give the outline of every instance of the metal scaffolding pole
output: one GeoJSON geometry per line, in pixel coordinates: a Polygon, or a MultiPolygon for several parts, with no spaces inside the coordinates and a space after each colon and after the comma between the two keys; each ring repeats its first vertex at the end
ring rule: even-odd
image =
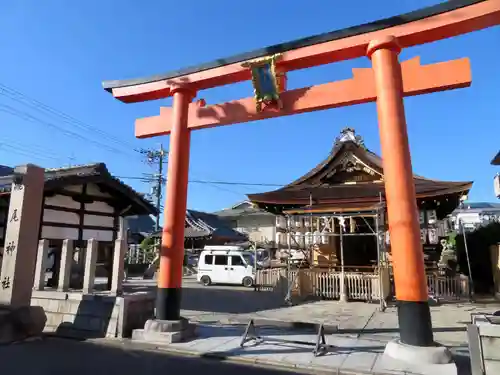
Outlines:
{"type": "Polygon", "coordinates": [[[343,237],[344,225],[344,221],[339,220],[340,234],[340,239],[341,261],[341,270],[340,299],[341,302],[347,302],[347,298],[345,280],[344,256],[343,237]]]}
{"type": "Polygon", "coordinates": [[[286,221],[287,243],[288,248],[287,265],[287,292],[285,298],[285,303],[290,304],[292,304],[291,292],[292,290],[294,280],[291,280],[291,224],[290,226],[291,219],[289,215],[286,216],[287,219],[286,221]]]}
{"type": "MultiPolygon", "coordinates": [[[[378,280],[379,290],[379,307],[382,312],[386,309],[384,296],[383,295],[382,269],[381,258],[381,253],[379,225],[379,216],[378,214],[375,218],[376,235],[377,253],[378,280]]],[[[381,215],[380,209],[379,207],[379,214],[381,215]]]]}
{"type": "Polygon", "coordinates": [[[463,238],[466,257],[468,269],[469,279],[469,300],[472,302],[474,299],[473,294],[474,296],[474,284],[472,276],[471,264],[470,261],[468,248],[467,239],[465,228],[461,219],[458,219],[459,228],[462,232],[463,238]]]}

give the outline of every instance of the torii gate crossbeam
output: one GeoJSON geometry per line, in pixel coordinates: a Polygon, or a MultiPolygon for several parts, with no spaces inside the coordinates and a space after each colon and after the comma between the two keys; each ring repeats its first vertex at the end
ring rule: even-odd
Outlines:
{"type": "Polygon", "coordinates": [[[162,108],[159,116],[136,120],[136,136],[144,138],[170,133],[170,153],[160,267],[158,282],[156,318],[160,320],[180,320],[180,308],[184,238],[184,221],[186,209],[190,138],[191,130],[236,123],[373,101],[377,102],[386,196],[393,261],[401,342],[406,345],[431,348],[435,346],[433,337],[416,202],[403,101],[404,96],[421,94],[468,86],[470,82],[470,70],[467,60],[458,60],[421,67],[417,59],[400,64],[397,57],[401,49],[451,37],[500,24],[500,0],[453,0],[404,15],[277,46],[160,76],[143,79],[104,82],[104,88],[121,101],[131,103],[173,96],[173,108],[162,108]],[[267,108],[260,112],[251,108],[252,99],[247,99],[205,107],[203,102],[189,104],[199,91],[250,79],[252,74],[245,63],[256,58],[278,53],[282,55],[275,68],[285,72],[368,55],[372,62],[372,68],[354,70],[352,79],[308,88],[281,92],[283,107],[280,111],[267,108]],[[363,88],[359,76],[366,78],[363,88]]]}

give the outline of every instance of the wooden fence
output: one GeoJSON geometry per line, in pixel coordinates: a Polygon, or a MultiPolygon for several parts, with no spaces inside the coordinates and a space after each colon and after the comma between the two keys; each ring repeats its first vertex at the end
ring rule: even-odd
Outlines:
{"type": "MultiPolygon", "coordinates": [[[[319,269],[296,269],[288,271],[286,268],[276,268],[272,269],[257,270],[256,281],[258,290],[268,290],[278,291],[285,294],[290,284],[292,285],[292,293],[301,297],[307,297],[311,296],[329,299],[339,299],[341,290],[341,272],[319,269]]],[[[379,299],[379,281],[378,274],[371,273],[349,272],[345,272],[345,288],[348,299],[353,300],[363,300],[370,301],[379,299]]]]}
{"type": "Polygon", "coordinates": [[[469,281],[467,277],[462,275],[452,276],[441,276],[434,274],[427,274],[427,283],[430,296],[431,296],[439,300],[455,300],[466,299],[470,297],[469,281]]]}
{"type": "MultiPolygon", "coordinates": [[[[316,297],[328,299],[340,299],[342,272],[317,268],[288,270],[284,268],[270,268],[256,271],[256,289],[263,291],[276,291],[284,296],[290,286],[293,295],[301,297],[316,297]]],[[[380,300],[380,295],[384,299],[389,298],[394,287],[389,278],[389,271],[383,268],[380,274],[376,271],[371,273],[363,272],[344,272],[345,292],[349,300],[368,301],[380,300]]],[[[446,277],[432,274],[426,276],[430,295],[441,300],[455,300],[467,298],[469,294],[468,280],[462,276],[446,277]]]]}

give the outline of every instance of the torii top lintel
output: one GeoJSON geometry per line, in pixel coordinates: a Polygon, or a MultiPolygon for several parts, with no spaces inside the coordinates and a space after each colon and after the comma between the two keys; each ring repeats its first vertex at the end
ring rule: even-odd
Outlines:
{"type": "Polygon", "coordinates": [[[471,32],[500,24],[500,0],[453,0],[405,14],[365,24],[269,47],[189,68],[147,78],[107,81],[103,82],[103,87],[122,102],[129,103],[160,99],[171,95],[170,87],[180,83],[189,85],[193,90],[197,91],[251,79],[251,74],[248,68],[241,66],[244,62],[278,53],[282,54],[278,64],[282,71],[291,71],[364,56],[369,42],[390,35],[397,37],[400,46],[404,48],[431,42],[471,32]]]}

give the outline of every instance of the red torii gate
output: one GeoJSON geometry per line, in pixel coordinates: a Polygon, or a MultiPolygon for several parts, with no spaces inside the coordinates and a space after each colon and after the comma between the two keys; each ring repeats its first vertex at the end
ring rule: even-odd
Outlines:
{"type": "Polygon", "coordinates": [[[165,211],[158,285],[156,318],[160,320],[180,320],[180,308],[184,243],[184,222],[186,207],[189,162],[190,130],[251,121],[324,109],[376,101],[377,105],[383,162],[385,187],[397,298],[399,302],[398,313],[401,343],[428,348],[434,345],[418,219],[403,101],[403,97],[469,86],[471,82],[469,62],[465,59],[421,66],[418,57],[400,64],[397,57],[401,49],[451,37],[500,24],[500,0],[454,0],[407,14],[276,46],[160,76],[141,79],[103,82],[103,87],[125,104],[173,96],[173,108],[161,108],[160,115],[136,120],[136,137],[143,138],[171,134],[165,211]],[[372,62],[372,69],[353,69],[353,78],[311,87],[280,92],[281,108],[269,107],[259,110],[255,107],[255,98],[249,98],[208,106],[201,100],[191,103],[198,91],[251,79],[253,75],[247,64],[259,58],[281,54],[275,68],[283,75],[287,72],[368,55],[372,62]]]}

